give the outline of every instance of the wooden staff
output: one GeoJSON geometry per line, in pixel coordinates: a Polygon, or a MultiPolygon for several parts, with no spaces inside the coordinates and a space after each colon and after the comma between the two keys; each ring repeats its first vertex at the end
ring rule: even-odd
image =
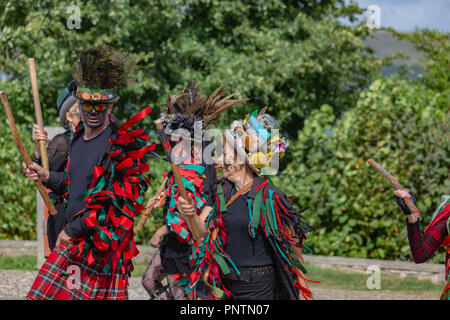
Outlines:
{"type": "MultiPolygon", "coordinates": [[[[23,158],[24,162],[28,165],[32,163],[32,161],[20,137],[16,128],[13,115],[5,92],[0,90],[0,96],[8,118],[12,134],[16,145],[23,158]]],[[[57,211],[52,202],[45,189],[45,188],[40,180],[34,181],[37,188],[43,199],[45,204],[49,210],[50,214],[55,215],[57,211]]]]}
{"type": "MultiPolygon", "coordinates": [[[[403,189],[399,182],[384,168],[382,166],[372,159],[370,159],[366,162],[380,172],[381,174],[385,176],[392,186],[397,190],[403,189]]],[[[418,209],[411,200],[410,198],[404,198],[403,200],[411,212],[415,214],[415,212],[420,212],[418,209]]]]}
{"type": "MultiPolygon", "coordinates": [[[[160,120],[156,120],[155,123],[156,128],[159,135],[167,157],[170,163],[172,171],[179,189],[180,194],[186,201],[191,202],[190,198],[187,194],[183,184],[181,175],[176,164],[172,162],[171,152],[171,148],[167,137],[164,131],[162,123],[160,120]]],[[[189,215],[186,217],[192,229],[192,232],[196,240],[200,240],[199,232],[197,226],[194,215],[189,215]]]]}
{"type": "Polygon", "coordinates": [[[165,188],[166,180],[167,182],[167,177],[166,177],[158,189],[149,208],[148,208],[144,211],[143,216],[140,220],[137,227],[137,231],[141,231],[148,217],[154,208],[157,202],[155,199],[155,198],[163,192],[165,188]]]}
{"type": "MultiPolygon", "coordinates": [[[[29,70],[34,102],[35,112],[37,125],[42,129],[44,128],[41,108],[38,89],[37,79],[34,59],[29,57],[28,64],[29,70]]],[[[45,170],[49,171],[48,155],[47,157],[46,142],[41,140],[37,142],[39,146],[40,153],[42,166],[45,170]]]]}

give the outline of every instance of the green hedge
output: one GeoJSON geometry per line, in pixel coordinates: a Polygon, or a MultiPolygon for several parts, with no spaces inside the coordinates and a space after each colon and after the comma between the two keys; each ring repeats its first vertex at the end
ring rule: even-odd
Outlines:
{"type": "MultiPolygon", "coordinates": [[[[35,227],[36,215],[35,209],[36,203],[36,189],[33,182],[27,179],[23,173],[21,157],[14,143],[6,116],[0,116],[0,179],[1,183],[0,190],[0,239],[36,239],[35,227]]],[[[31,133],[31,129],[21,125],[17,125],[18,132],[30,154],[34,151],[34,142],[30,139],[31,133]]],[[[15,109],[13,103],[10,98],[11,108],[15,109]]],[[[2,109],[2,114],[5,114],[2,109]]]]}
{"type": "Polygon", "coordinates": [[[291,153],[293,159],[277,182],[303,206],[310,205],[311,209],[304,213],[304,218],[319,229],[307,241],[316,254],[387,259],[410,259],[404,216],[394,200],[393,189],[385,178],[365,162],[370,158],[375,159],[396,177],[404,187],[413,191],[418,199],[418,207],[422,210],[424,225],[427,224],[443,193],[448,192],[450,185],[448,170],[450,166],[448,124],[449,114],[445,106],[436,105],[435,101],[439,94],[398,78],[375,80],[367,92],[361,93],[357,106],[336,119],[330,107],[325,105],[318,111],[313,112],[298,135],[298,140],[293,142],[291,153]]]}

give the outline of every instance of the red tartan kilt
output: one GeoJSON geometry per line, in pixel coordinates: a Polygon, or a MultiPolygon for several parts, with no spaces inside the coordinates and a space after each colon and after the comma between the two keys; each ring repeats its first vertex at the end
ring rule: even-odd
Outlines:
{"type": "Polygon", "coordinates": [[[88,266],[87,260],[73,255],[70,249],[62,245],[58,250],[54,249],[42,266],[26,298],[29,300],[128,300],[128,294],[127,288],[128,284],[128,278],[127,274],[113,273],[103,273],[101,265],[95,263],[88,266]],[[79,277],[72,270],[72,277],[69,273],[68,266],[75,266],[70,269],[75,269],[79,270],[79,277]],[[79,282],[72,281],[76,278],[79,278],[79,282]]]}

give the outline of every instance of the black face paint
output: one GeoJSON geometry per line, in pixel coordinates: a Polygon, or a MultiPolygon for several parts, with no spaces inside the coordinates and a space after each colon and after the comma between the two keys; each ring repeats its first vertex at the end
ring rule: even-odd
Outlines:
{"type": "Polygon", "coordinates": [[[83,122],[86,126],[92,128],[96,128],[101,127],[104,123],[106,119],[106,112],[108,109],[108,107],[101,111],[96,111],[94,107],[92,110],[88,112],[81,108],[82,112],[82,116],[83,122]]]}

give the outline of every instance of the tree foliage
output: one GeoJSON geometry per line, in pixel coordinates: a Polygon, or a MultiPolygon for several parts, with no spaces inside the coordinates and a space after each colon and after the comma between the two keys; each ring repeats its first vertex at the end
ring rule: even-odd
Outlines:
{"type": "MultiPolygon", "coordinates": [[[[136,60],[138,68],[133,86],[121,91],[121,99],[116,108],[119,119],[125,119],[147,103],[155,107],[155,113],[160,110],[169,92],[181,89],[189,79],[195,79],[206,94],[220,85],[232,86],[259,106],[269,105],[275,114],[279,114],[288,131],[295,136],[304,117],[325,102],[338,111],[356,99],[357,95],[369,82],[376,69],[371,51],[362,41],[368,34],[367,28],[360,26],[353,28],[341,25],[338,18],[352,17],[360,11],[354,4],[344,5],[344,1],[209,1],[157,1],[145,0],[91,1],[21,0],[7,2],[1,15],[0,58],[1,70],[12,77],[4,86],[17,110],[18,119],[27,123],[32,121],[33,110],[26,59],[31,56],[36,59],[41,98],[46,124],[56,123],[55,101],[58,93],[71,78],[70,72],[78,52],[87,47],[106,44],[131,53],[136,60]],[[68,10],[73,3],[79,6],[81,20],[80,29],[68,29],[66,22],[72,18],[73,12],[68,10]]],[[[241,115],[255,107],[248,105],[243,110],[229,111],[233,115],[241,115]]]]}
{"type": "MultiPolygon", "coordinates": [[[[351,28],[340,24],[338,18],[351,18],[361,10],[352,3],[346,4],[341,0],[315,1],[212,1],[208,0],[166,1],[139,0],[93,1],[20,0],[2,2],[0,14],[0,70],[8,75],[9,81],[1,81],[1,89],[7,93],[17,122],[23,126],[24,140],[30,140],[34,114],[27,63],[27,57],[35,58],[45,125],[59,125],[55,103],[58,93],[71,79],[71,70],[78,52],[88,47],[107,44],[130,53],[136,61],[138,69],[132,85],[120,91],[121,98],[113,111],[122,122],[144,106],[152,105],[152,118],[157,117],[168,93],[180,90],[190,78],[196,80],[203,94],[208,94],[220,85],[229,86],[241,91],[243,96],[253,98],[251,103],[227,112],[224,118],[241,117],[256,107],[269,105],[272,113],[282,121],[289,134],[296,136],[305,116],[324,103],[331,105],[336,113],[352,103],[377,69],[370,51],[363,41],[369,32],[363,27],[351,28]],[[69,9],[73,3],[80,9],[80,29],[69,29],[67,23],[76,12],[69,9]]],[[[8,183],[25,188],[17,195],[30,195],[34,200],[34,192],[31,183],[25,182],[19,167],[14,167],[14,174],[8,183]]],[[[9,140],[2,140],[1,148],[5,162],[15,166],[21,160],[9,140]]],[[[155,183],[149,189],[148,196],[155,192],[163,171],[167,169],[163,163],[151,160],[151,167],[155,183]]],[[[24,205],[18,212],[23,217],[33,216],[33,206],[24,205]]],[[[13,232],[9,229],[8,234],[28,238],[31,232],[13,232]]],[[[12,201],[8,200],[7,210],[14,212],[12,201]]],[[[144,125],[152,126],[151,119],[144,119],[144,125]]]]}
{"type": "Polygon", "coordinates": [[[450,163],[449,113],[447,108],[439,107],[438,102],[441,93],[428,90],[417,84],[412,84],[403,79],[396,78],[390,79],[382,78],[373,82],[368,91],[361,93],[356,106],[337,119],[328,104],[311,114],[291,151],[295,161],[288,165],[279,182],[289,194],[294,196],[300,204],[312,206],[304,214],[305,218],[318,228],[318,232],[309,239],[316,254],[377,258],[410,259],[410,251],[406,234],[405,217],[394,200],[393,189],[384,177],[366,163],[369,158],[375,159],[396,177],[405,188],[409,188],[418,197],[418,206],[423,214],[423,224],[428,223],[443,194],[450,189],[448,170],[450,163]]]}
{"type": "MultiPolygon", "coordinates": [[[[221,127],[253,110],[268,105],[271,114],[281,121],[283,133],[290,138],[291,145],[283,161],[286,168],[274,182],[303,206],[310,205],[311,209],[304,213],[304,218],[319,229],[309,237],[308,244],[317,254],[406,259],[410,257],[403,217],[393,200],[392,188],[365,161],[371,157],[379,161],[417,195],[426,222],[442,193],[449,191],[448,162],[449,41],[448,35],[426,30],[404,36],[426,54],[423,77],[411,82],[402,76],[383,78],[379,70],[388,60],[377,60],[364,41],[371,33],[363,24],[351,27],[340,23],[345,19],[352,21],[361,10],[352,2],[341,0],[315,0],[285,1],[149,0],[85,1],[28,0],[2,1],[0,6],[0,70],[8,75],[8,81],[0,81],[0,89],[7,93],[23,139],[31,152],[31,126],[35,120],[26,58],[35,57],[45,125],[59,125],[55,103],[58,93],[71,79],[71,70],[78,52],[89,47],[106,44],[130,53],[138,64],[133,84],[119,91],[121,98],[113,111],[122,122],[148,104],[153,107],[152,119],[157,117],[169,93],[179,92],[190,79],[196,80],[203,95],[209,94],[220,85],[241,91],[241,96],[251,98],[250,102],[225,112],[220,123],[221,127]],[[80,9],[81,29],[69,29],[66,24],[75,12],[68,10],[73,3],[80,9]]],[[[2,238],[33,238],[35,193],[33,185],[23,177],[19,158],[6,125],[6,117],[0,115],[0,152],[2,189],[0,193],[0,229],[2,238]]],[[[150,160],[152,183],[146,197],[153,196],[169,166],[161,160],[150,160]]],[[[146,241],[161,224],[161,209],[156,209],[143,232],[138,234],[138,241],[146,241]]],[[[153,127],[149,117],[142,124],[153,127]]],[[[151,140],[159,141],[155,134],[151,140]]]]}
{"type": "MultiPolygon", "coordinates": [[[[0,239],[35,239],[36,203],[36,189],[33,182],[27,179],[24,175],[22,169],[22,161],[13,139],[6,116],[0,118],[0,157],[1,168],[0,169],[0,179],[1,183],[0,194],[0,239]]],[[[29,136],[30,132],[26,129],[24,125],[17,125],[17,129],[24,143],[28,150],[32,150],[33,146],[31,139],[24,139],[24,137],[29,136]]]]}

